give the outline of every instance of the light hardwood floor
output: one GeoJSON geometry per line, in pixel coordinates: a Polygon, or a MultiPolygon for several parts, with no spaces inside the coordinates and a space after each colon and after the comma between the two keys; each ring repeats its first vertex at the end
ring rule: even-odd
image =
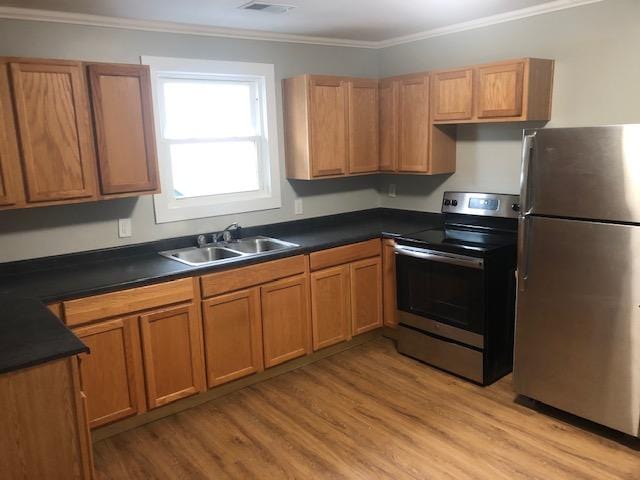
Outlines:
{"type": "Polygon", "coordinates": [[[489,387],[482,388],[397,354],[390,340],[378,339],[200,406],[96,443],[95,460],[98,479],[251,479],[494,479],[640,479],[640,442],[544,406],[533,409],[530,401],[514,399],[510,376],[489,387]]]}

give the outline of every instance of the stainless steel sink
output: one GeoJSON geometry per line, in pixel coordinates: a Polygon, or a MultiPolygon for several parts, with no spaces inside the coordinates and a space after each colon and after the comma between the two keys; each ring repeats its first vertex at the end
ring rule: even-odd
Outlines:
{"type": "Polygon", "coordinates": [[[188,265],[195,266],[212,265],[226,262],[243,257],[251,257],[271,252],[297,247],[299,245],[268,237],[251,237],[229,242],[221,242],[213,244],[208,244],[201,247],[192,247],[160,252],[162,256],[188,265]]]}

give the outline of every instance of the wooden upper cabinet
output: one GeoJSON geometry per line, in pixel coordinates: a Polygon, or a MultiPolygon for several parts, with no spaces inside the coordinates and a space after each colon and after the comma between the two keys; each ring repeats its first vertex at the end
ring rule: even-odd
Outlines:
{"type": "Polygon", "coordinates": [[[103,195],[152,193],[158,191],[158,180],[156,150],[149,67],[144,65],[128,65],[90,64],[88,68],[95,130],[101,191],[103,195]]]}
{"type": "Polygon", "coordinates": [[[518,117],[522,115],[523,109],[524,67],[524,61],[512,63],[485,66],[477,68],[478,84],[477,104],[478,118],[509,117],[518,117]]]}
{"type": "Polygon", "coordinates": [[[428,173],[428,150],[430,138],[429,105],[429,76],[424,74],[401,77],[399,83],[399,145],[398,170],[402,172],[413,172],[428,173]]]}
{"type": "Polygon", "coordinates": [[[313,349],[316,350],[347,340],[351,338],[350,311],[350,288],[349,281],[350,275],[349,264],[312,272],[310,277],[312,316],[312,329],[313,349]]]}
{"type": "Polygon", "coordinates": [[[309,293],[307,276],[300,275],[270,283],[261,287],[262,319],[263,327],[264,367],[268,368],[309,353],[311,349],[309,306],[309,293]]]}
{"type": "Polygon", "coordinates": [[[374,80],[358,79],[351,79],[348,83],[348,135],[349,153],[348,157],[349,173],[357,173],[376,172],[379,167],[379,144],[378,140],[379,128],[378,115],[379,111],[378,98],[378,82],[374,80]]]}
{"type": "Polygon", "coordinates": [[[449,120],[467,120],[472,118],[473,112],[473,69],[459,70],[433,73],[431,77],[432,86],[431,99],[432,117],[433,121],[449,120]]]}
{"type": "Polygon", "coordinates": [[[87,397],[89,425],[93,428],[133,415],[146,411],[144,391],[144,380],[142,376],[142,366],[137,320],[134,316],[101,322],[90,326],[73,329],[74,333],[90,348],[90,355],[81,355],[80,370],[83,390],[87,397]]]}
{"type": "Polygon", "coordinates": [[[397,168],[398,150],[398,98],[399,86],[398,82],[392,79],[387,79],[379,81],[379,169],[382,171],[395,171],[397,168]]]}
{"type": "Polygon", "coordinates": [[[204,390],[204,372],[202,362],[202,341],[200,320],[195,304],[186,304],[151,312],[140,315],[140,323],[148,406],[152,409],[194,394],[204,390]]]}
{"type": "Polygon", "coordinates": [[[260,304],[260,291],[258,286],[250,289],[217,296],[202,302],[206,367],[208,387],[213,387],[263,370],[262,331],[260,304]]]}
{"type": "Polygon", "coordinates": [[[96,168],[87,89],[82,64],[77,61],[19,61],[10,63],[16,116],[19,129],[19,142],[22,155],[23,174],[25,178],[27,202],[52,202],[76,200],[90,200],[96,198],[96,168]]]}
{"type": "Polygon", "coordinates": [[[14,114],[12,106],[8,64],[0,61],[0,208],[20,206],[24,204],[24,188],[17,139],[17,132],[14,120],[14,114]]]}
{"type": "Polygon", "coordinates": [[[382,269],[380,256],[368,259],[362,260],[350,264],[350,286],[352,334],[357,335],[382,326],[383,322],[382,293],[382,269]]]}

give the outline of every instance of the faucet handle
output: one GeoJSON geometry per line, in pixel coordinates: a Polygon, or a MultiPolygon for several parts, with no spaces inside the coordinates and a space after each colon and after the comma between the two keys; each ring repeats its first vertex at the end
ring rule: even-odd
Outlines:
{"type": "Polygon", "coordinates": [[[203,247],[207,243],[206,240],[206,236],[202,234],[200,235],[198,235],[197,240],[196,239],[198,248],[199,247],[203,247]]]}

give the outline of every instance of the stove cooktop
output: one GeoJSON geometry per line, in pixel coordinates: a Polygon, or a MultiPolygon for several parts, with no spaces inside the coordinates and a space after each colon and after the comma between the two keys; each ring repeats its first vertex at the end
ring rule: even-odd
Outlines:
{"type": "Polygon", "coordinates": [[[463,252],[468,254],[485,255],[500,249],[515,247],[517,240],[517,233],[488,230],[484,231],[470,228],[445,226],[440,228],[435,228],[404,235],[396,239],[398,243],[444,251],[455,252],[463,252]]]}

